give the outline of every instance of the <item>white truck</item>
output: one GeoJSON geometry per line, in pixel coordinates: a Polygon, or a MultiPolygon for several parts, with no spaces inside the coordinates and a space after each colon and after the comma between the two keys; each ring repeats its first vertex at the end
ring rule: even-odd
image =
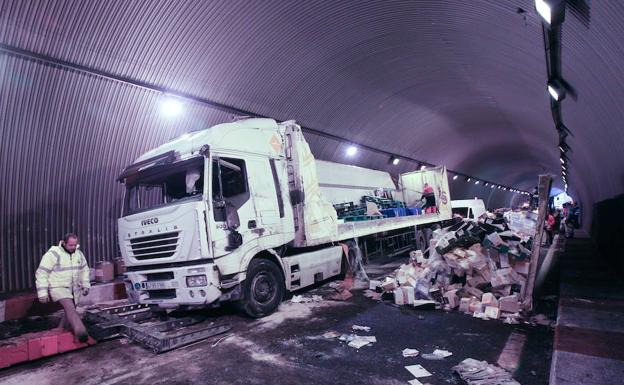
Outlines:
{"type": "Polygon", "coordinates": [[[235,301],[245,313],[253,317],[267,316],[277,308],[286,290],[294,291],[340,274],[345,267],[344,243],[356,248],[362,238],[399,229],[414,229],[421,245],[426,244],[431,225],[452,217],[446,169],[442,167],[416,171],[400,175],[397,188],[389,173],[334,163],[315,160],[299,126],[293,121],[278,123],[274,120],[253,118],[222,124],[178,138],[144,154],[124,170],[119,179],[126,187],[122,216],[118,221],[118,242],[126,267],[125,280],[128,296],[135,302],[164,308],[214,306],[224,301],[235,301]],[[436,208],[429,214],[390,217],[354,222],[339,221],[333,204],[355,201],[379,188],[390,190],[409,205],[420,200],[425,182],[434,188],[436,208]]]}

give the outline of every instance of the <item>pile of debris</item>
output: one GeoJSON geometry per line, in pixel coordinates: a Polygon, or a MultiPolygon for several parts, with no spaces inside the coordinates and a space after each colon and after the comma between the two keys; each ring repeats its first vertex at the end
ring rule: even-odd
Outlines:
{"type": "Polygon", "coordinates": [[[366,295],[372,298],[393,298],[397,305],[412,305],[417,307],[442,308],[449,310],[457,308],[461,311],[483,319],[503,319],[508,323],[517,323],[520,317],[521,305],[519,301],[519,294],[526,283],[529,270],[531,250],[531,237],[511,231],[502,217],[494,218],[488,218],[478,223],[456,219],[451,226],[434,231],[430,243],[428,259],[420,250],[410,252],[410,262],[399,267],[393,275],[381,281],[371,280],[369,290],[366,295]]]}
{"type": "Polygon", "coordinates": [[[454,367],[453,370],[469,385],[520,385],[520,383],[513,379],[511,373],[499,367],[489,364],[485,361],[480,361],[470,358],[464,360],[454,367]]]}

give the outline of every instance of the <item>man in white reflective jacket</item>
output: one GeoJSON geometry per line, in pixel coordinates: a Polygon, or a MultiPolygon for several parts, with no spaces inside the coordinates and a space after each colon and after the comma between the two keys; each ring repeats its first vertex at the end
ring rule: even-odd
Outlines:
{"type": "Polygon", "coordinates": [[[61,326],[66,329],[72,328],[74,334],[82,343],[89,339],[85,327],[76,310],[75,306],[79,301],[80,295],[88,295],[90,287],[89,268],[86,259],[83,254],[78,248],[78,236],[69,232],[58,245],[50,248],[44,255],[36,272],[36,283],[38,299],[42,303],[47,303],[51,299],[60,303],[65,308],[61,326]]]}

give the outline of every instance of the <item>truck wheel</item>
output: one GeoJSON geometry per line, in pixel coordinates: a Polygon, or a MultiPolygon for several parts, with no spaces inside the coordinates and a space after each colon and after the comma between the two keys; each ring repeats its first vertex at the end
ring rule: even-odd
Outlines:
{"type": "Polygon", "coordinates": [[[247,276],[242,285],[242,299],[239,304],[242,311],[252,318],[259,318],[270,314],[275,311],[281,302],[285,291],[284,280],[281,270],[274,262],[266,259],[253,259],[247,270],[247,276]]]}
{"type": "Polygon", "coordinates": [[[424,253],[427,248],[427,244],[428,244],[424,234],[422,230],[417,230],[416,233],[416,248],[424,253]]]}
{"type": "MultiPolygon", "coordinates": [[[[432,229],[428,228],[426,228],[422,230],[426,245],[426,249],[430,247],[430,241],[432,237],[432,229]]],[[[426,255],[424,256],[428,257],[430,253],[430,251],[424,254],[426,255]]]]}

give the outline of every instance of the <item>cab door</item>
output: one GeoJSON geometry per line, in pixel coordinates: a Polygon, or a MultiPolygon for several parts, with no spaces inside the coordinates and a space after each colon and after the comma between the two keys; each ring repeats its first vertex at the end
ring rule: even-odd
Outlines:
{"type": "Polygon", "coordinates": [[[280,227],[284,212],[283,202],[280,202],[281,198],[281,191],[278,196],[279,188],[279,183],[276,178],[275,164],[272,165],[270,159],[266,157],[254,157],[249,159],[248,163],[250,188],[253,196],[254,204],[256,211],[257,220],[255,224],[256,230],[260,235],[266,232],[272,232],[280,227]]]}
{"type": "Polygon", "coordinates": [[[213,252],[214,258],[230,253],[233,249],[231,239],[232,233],[239,233],[243,244],[251,241],[258,236],[249,225],[258,220],[249,186],[249,173],[247,160],[241,157],[225,155],[213,155],[210,168],[212,211],[211,229],[213,252]],[[233,212],[237,213],[239,223],[236,229],[231,228],[231,222],[228,226],[228,216],[232,217],[233,212]]]}

